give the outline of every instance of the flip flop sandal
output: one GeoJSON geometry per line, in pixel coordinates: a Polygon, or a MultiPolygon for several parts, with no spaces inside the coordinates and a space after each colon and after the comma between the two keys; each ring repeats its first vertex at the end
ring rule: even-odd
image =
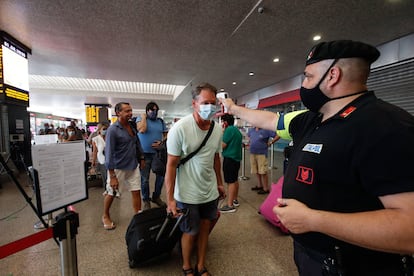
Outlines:
{"type": "Polygon", "coordinates": [[[116,227],[117,226],[113,223],[115,222],[110,221],[112,222],[109,224],[105,224],[103,219],[102,218],[102,223],[105,230],[114,230],[116,227]]]}
{"type": "Polygon", "coordinates": [[[187,269],[182,269],[183,273],[184,276],[191,274],[195,275],[194,274],[194,270],[191,268],[187,269]]]}
{"type": "Polygon", "coordinates": [[[117,227],[116,226],[112,221],[111,224],[104,224],[104,229],[107,230],[113,230],[117,227]]]}

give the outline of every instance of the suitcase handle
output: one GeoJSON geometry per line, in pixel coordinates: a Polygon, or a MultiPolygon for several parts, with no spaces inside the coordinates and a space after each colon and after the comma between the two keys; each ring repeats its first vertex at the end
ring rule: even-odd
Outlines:
{"type": "MultiPolygon", "coordinates": [[[[180,222],[182,218],[188,214],[188,209],[180,209],[176,211],[180,214],[174,226],[170,232],[168,236],[169,239],[174,233],[180,222]]],[[[155,240],[157,243],[163,233],[164,232],[169,220],[173,218],[172,213],[168,213],[166,218],[157,235],[155,240]]]]}

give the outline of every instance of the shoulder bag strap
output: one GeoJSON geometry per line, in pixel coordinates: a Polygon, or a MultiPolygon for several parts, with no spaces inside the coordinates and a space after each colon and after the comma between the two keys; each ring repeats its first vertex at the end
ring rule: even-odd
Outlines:
{"type": "Polygon", "coordinates": [[[194,151],[188,155],[184,158],[181,159],[179,164],[178,164],[177,168],[185,163],[195,155],[199,152],[200,149],[204,146],[211,135],[212,131],[213,131],[215,122],[213,121],[211,121],[210,127],[208,132],[204,139],[198,148],[194,151]]]}

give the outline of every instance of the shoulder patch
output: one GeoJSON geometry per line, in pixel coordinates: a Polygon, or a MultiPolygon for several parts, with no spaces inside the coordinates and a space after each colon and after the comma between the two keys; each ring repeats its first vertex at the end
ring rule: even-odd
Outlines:
{"type": "Polygon", "coordinates": [[[314,173],[312,168],[302,167],[304,166],[298,166],[298,169],[296,179],[298,181],[309,185],[313,184],[314,178],[314,173]]]}

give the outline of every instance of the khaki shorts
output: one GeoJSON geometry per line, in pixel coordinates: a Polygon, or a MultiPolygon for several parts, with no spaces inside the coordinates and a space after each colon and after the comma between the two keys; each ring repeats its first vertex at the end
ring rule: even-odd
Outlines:
{"type": "Polygon", "coordinates": [[[268,168],[268,162],[267,157],[263,154],[250,154],[250,160],[251,170],[251,174],[267,174],[268,168]]]}
{"type": "MultiPolygon", "coordinates": [[[[140,171],[139,166],[134,170],[127,170],[115,169],[114,171],[118,180],[120,186],[123,185],[128,185],[129,187],[129,191],[140,191],[141,189],[140,176],[140,171]]],[[[110,185],[110,177],[107,178],[106,193],[113,196],[116,195],[110,185]]],[[[109,171],[108,174],[109,176],[109,171]]]]}

